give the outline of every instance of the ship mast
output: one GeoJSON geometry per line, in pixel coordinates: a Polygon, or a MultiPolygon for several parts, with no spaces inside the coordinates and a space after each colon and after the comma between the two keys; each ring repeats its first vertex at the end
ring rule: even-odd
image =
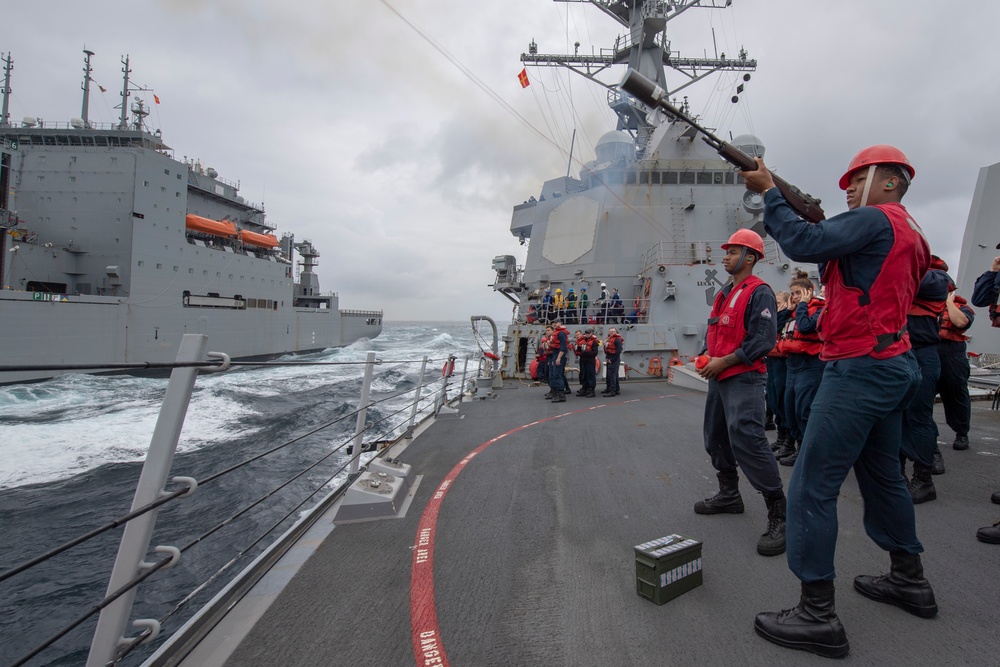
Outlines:
{"type": "MultiPolygon", "coordinates": [[[[733,0],[554,0],[558,2],[586,2],[596,6],[628,29],[628,33],[618,37],[613,49],[602,48],[599,54],[539,54],[534,40],[529,45],[529,52],[521,55],[521,61],[527,64],[564,67],[608,89],[610,107],[618,116],[617,130],[627,131],[634,136],[639,147],[644,147],[652,130],[645,107],[631,96],[596,78],[597,74],[615,65],[626,65],[642,74],[673,94],[715,72],[726,70],[750,72],[756,70],[756,61],[747,58],[746,50],[741,49],[737,58],[726,58],[725,54],[716,54],[716,58],[683,58],[671,53],[666,33],[667,23],[691,8],[720,9],[731,5],[733,0]],[[668,66],[689,79],[675,89],[668,88],[665,71],[668,66]]],[[[748,81],[749,73],[743,78],[748,81]]]]}
{"type": "Polygon", "coordinates": [[[85,56],[84,79],[82,85],[83,94],[81,116],[82,121],[85,128],[89,128],[89,109],[90,83],[92,79],[90,75],[92,71],[90,59],[95,53],[85,48],[83,50],[85,56]]]}
{"type": "Polygon", "coordinates": [[[123,130],[128,129],[127,117],[129,89],[129,75],[131,71],[129,67],[129,57],[127,54],[122,61],[123,66],[123,86],[121,98],[121,113],[118,128],[116,129],[123,130]]]}
{"type": "Polygon", "coordinates": [[[2,90],[2,109],[0,109],[0,127],[10,127],[9,118],[9,98],[11,91],[10,84],[11,72],[13,68],[13,61],[8,51],[6,58],[0,58],[4,65],[4,84],[2,90]]]}

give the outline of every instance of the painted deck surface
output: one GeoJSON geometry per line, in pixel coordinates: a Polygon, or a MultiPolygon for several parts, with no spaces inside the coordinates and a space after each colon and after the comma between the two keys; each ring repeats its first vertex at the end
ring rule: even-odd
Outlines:
{"type": "MultiPolygon", "coordinates": [[[[704,394],[660,383],[623,382],[622,396],[550,403],[541,398],[546,389],[509,382],[496,399],[462,403],[460,419],[438,420],[399,456],[423,477],[405,518],[336,526],[284,588],[224,663],[231,666],[393,665],[548,666],[670,664],[729,665],[827,664],[823,658],[774,646],[756,636],[752,628],[755,612],[793,607],[800,591],[782,556],[765,559],[754,548],[767,520],[763,498],[740,479],[747,510],[743,515],[698,516],[691,511],[694,501],[713,494],[718,484],[702,444],[701,428],[704,394]],[[704,584],[661,607],[636,595],[634,546],[673,532],[703,540],[704,584]],[[439,630],[416,656],[411,625],[411,579],[422,516],[429,504],[439,508],[433,545],[433,591],[439,630]],[[512,429],[459,467],[443,498],[434,499],[442,483],[473,450],[512,429]]],[[[995,604],[1000,598],[1000,547],[977,542],[975,530],[1000,518],[1000,506],[990,504],[990,494],[1000,488],[1000,415],[986,402],[974,402],[970,450],[956,453],[938,405],[947,474],[935,477],[939,499],[916,507],[918,533],[925,547],[924,565],[937,597],[940,615],[927,621],[859,596],[850,586],[855,575],[887,572],[889,558],[863,532],[861,499],[852,474],[838,499],[837,608],[852,646],[844,665],[997,664],[995,604]]],[[[237,638],[214,636],[208,642],[237,644],[237,638]]],[[[786,484],[792,468],[780,467],[786,484]]]]}

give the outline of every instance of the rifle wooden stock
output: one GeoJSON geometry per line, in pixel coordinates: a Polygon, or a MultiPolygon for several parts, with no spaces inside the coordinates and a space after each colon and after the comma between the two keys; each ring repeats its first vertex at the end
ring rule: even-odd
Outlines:
{"type": "MultiPolygon", "coordinates": [[[[756,160],[735,146],[722,140],[672,104],[667,99],[667,92],[653,81],[629,68],[620,86],[622,90],[649,106],[661,109],[674,119],[685,122],[703,135],[703,140],[711,146],[723,159],[744,171],[755,171],[757,167],[756,160]]],[[[802,191],[770,171],[776,186],[789,205],[798,215],[811,222],[817,222],[826,218],[820,204],[820,200],[802,191]]]]}

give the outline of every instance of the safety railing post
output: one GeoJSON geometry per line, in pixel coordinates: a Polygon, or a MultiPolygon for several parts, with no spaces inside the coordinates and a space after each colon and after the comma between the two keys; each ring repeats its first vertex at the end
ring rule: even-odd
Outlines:
{"type": "Polygon", "coordinates": [[[415,392],[414,400],[406,432],[404,437],[408,439],[412,438],[413,431],[418,410],[418,406],[423,385],[428,358],[424,355],[415,392]]]}
{"type": "Polygon", "coordinates": [[[466,386],[468,367],[470,358],[467,354],[464,361],[462,377],[460,388],[460,397],[464,395],[466,390],[467,384],[466,386]]]}
{"type": "MultiPolygon", "coordinates": [[[[198,372],[196,367],[182,367],[172,371],[131,507],[132,511],[156,501],[164,490],[198,372]]],[[[109,582],[107,594],[111,595],[137,576],[148,550],[158,510],[152,510],[128,522],[124,529],[118,553],[109,582]]],[[[133,588],[101,610],[87,662],[87,667],[100,667],[114,660],[125,631],[137,590],[133,588]]],[[[202,361],[206,360],[207,336],[202,334],[185,334],[182,338],[176,359],[178,363],[202,361]]]]}
{"type": "Polygon", "coordinates": [[[375,352],[368,352],[356,423],[355,437],[353,445],[353,455],[349,469],[349,476],[354,477],[359,473],[363,437],[367,416],[367,410],[375,360],[375,352]]]}

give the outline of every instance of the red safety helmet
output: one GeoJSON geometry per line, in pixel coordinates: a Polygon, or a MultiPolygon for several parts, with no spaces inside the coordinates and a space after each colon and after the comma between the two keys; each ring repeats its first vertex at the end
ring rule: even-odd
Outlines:
{"type": "Polygon", "coordinates": [[[755,251],[762,257],[765,255],[763,241],[760,235],[749,229],[739,229],[731,235],[728,241],[721,246],[723,250],[727,250],[730,245],[734,245],[743,246],[755,251]]]}
{"type": "Polygon", "coordinates": [[[852,174],[859,169],[872,165],[887,164],[894,164],[903,167],[908,173],[911,180],[915,175],[915,171],[904,153],[895,147],[888,145],[875,145],[863,149],[853,158],[847,170],[838,183],[841,190],[846,190],[852,174]]]}

